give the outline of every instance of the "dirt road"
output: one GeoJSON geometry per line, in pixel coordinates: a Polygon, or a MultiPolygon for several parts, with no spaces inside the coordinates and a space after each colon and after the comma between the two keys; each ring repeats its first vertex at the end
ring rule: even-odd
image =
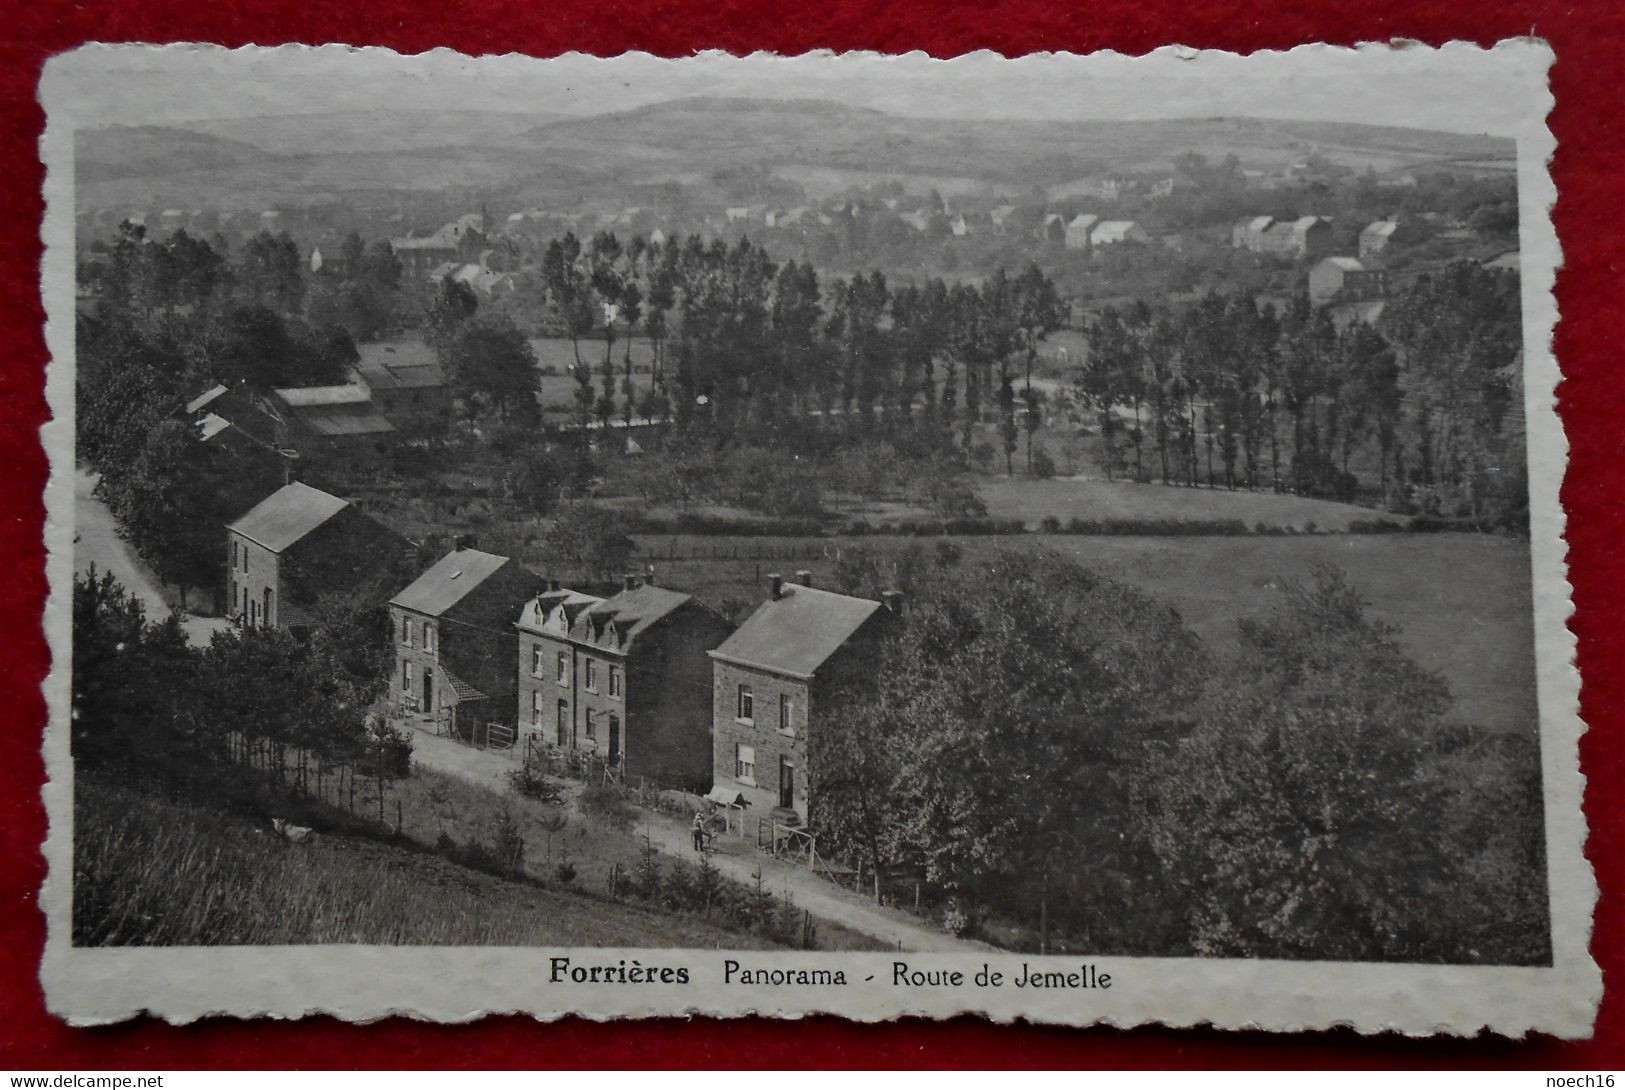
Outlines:
{"type": "MultiPolygon", "coordinates": [[[[94,493],[98,475],[83,467],[75,467],[75,526],[74,559],[76,572],[86,572],[93,564],[98,572],[111,572],[120,583],[144,604],[148,620],[162,620],[170,610],[150,569],[120,536],[115,516],[94,493]]],[[[229,622],[222,618],[197,617],[187,614],[181,624],[191,643],[206,646],[215,632],[229,628],[229,622]]]]}
{"type": "MultiPolygon", "coordinates": [[[[906,951],[964,951],[993,949],[983,944],[953,937],[899,910],[888,908],[801,868],[774,859],[757,851],[753,840],[734,835],[716,838],[710,860],[725,877],[753,886],[756,868],[761,867],[765,882],[775,894],[788,893],[800,907],[816,915],[906,951]]],[[[503,754],[479,750],[421,730],[413,733],[413,761],[493,790],[508,791],[506,776],[518,763],[503,754]]],[[[695,857],[688,820],[638,807],[637,832],[647,833],[653,846],[663,854],[692,861],[695,857]]]]}

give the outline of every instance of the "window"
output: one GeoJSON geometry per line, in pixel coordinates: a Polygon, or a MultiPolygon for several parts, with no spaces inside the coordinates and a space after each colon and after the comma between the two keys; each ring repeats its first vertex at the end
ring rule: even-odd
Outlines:
{"type": "Polygon", "coordinates": [[[540,692],[533,691],[532,696],[532,708],[531,723],[533,727],[540,727],[542,723],[542,712],[543,704],[540,692]]]}
{"type": "Polygon", "coordinates": [[[570,676],[569,657],[567,653],[562,651],[557,654],[557,684],[566,686],[570,685],[570,676]]]}
{"type": "Polygon", "coordinates": [[[533,646],[532,657],[531,672],[533,676],[538,677],[542,676],[544,667],[544,649],[540,644],[533,646]]]}
{"type": "Polygon", "coordinates": [[[618,698],[621,694],[621,675],[620,668],[611,664],[608,668],[608,674],[609,696],[618,698]]]}
{"type": "Polygon", "coordinates": [[[231,569],[235,570],[238,564],[239,551],[237,542],[234,539],[231,543],[230,564],[231,569]]]}
{"type": "Polygon", "coordinates": [[[559,746],[566,746],[570,739],[570,718],[568,702],[560,699],[557,703],[556,720],[556,741],[559,746]]]}
{"type": "Polygon", "coordinates": [[[249,570],[249,554],[246,545],[242,549],[242,571],[246,574],[249,570]]]}
{"type": "Polygon", "coordinates": [[[428,622],[424,622],[423,627],[423,647],[426,652],[434,652],[434,640],[435,630],[428,622]]]}
{"type": "Polygon", "coordinates": [[[594,715],[591,709],[588,709],[585,716],[586,738],[590,741],[596,741],[596,725],[594,715]]]}
{"type": "Polygon", "coordinates": [[[780,694],[778,701],[779,718],[778,718],[779,730],[786,733],[793,733],[794,727],[792,720],[793,703],[789,694],[780,694]]]}
{"type": "MultiPolygon", "coordinates": [[[[596,660],[589,659],[585,661],[584,676],[584,684],[587,691],[597,693],[596,660]]],[[[591,737],[590,729],[589,731],[589,737],[591,737]]]]}
{"type": "Polygon", "coordinates": [[[735,779],[754,785],[755,756],[753,747],[749,746],[736,744],[735,779]]]}
{"type": "Polygon", "coordinates": [[[403,691],[410,691],[412,687],[412,663],[409,661],[402,661],[402,687],[403,691]]]}
{"type": "Polygon", "coordinates": [[[742,684],[738,686],[736,715],[738,720],[744,722],[753,722],[753,695],[750,686],[742,684]]]}
{"type": "Polygon", "coordinates": [[[411,622],[409,617],[403,617],[402,622],[401,642],[407,646],[411,646],[411,622]]]}

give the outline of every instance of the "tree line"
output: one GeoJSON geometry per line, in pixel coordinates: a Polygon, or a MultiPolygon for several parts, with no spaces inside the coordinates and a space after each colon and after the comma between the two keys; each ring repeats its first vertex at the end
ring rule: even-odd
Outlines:
{"type": "Polygon", "coordinates": [[[1516,276],[1460,262],[1419,276],[1388,301],[1375,325],[1356,320],[1339,329],[1330,312],[1297,295],[1281,309],[1248,296],[1210,293],[1188,306],[1105,308],[1088,325],[1089,357],[1074,380],[1078,398],[1093,413],[1101,439],[1100,460],[1104,473],[1192,486],[1283,490],[1350,501],[1366,499],[1395,510],[1515,521],[1524,517],[1523,440],[1513,402],[1521,388],[1521,323],[1516,276]]]}

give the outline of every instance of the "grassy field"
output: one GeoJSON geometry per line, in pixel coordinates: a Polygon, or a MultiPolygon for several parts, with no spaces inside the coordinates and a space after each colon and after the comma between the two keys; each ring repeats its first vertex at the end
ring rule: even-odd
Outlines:
{"type": "Polygon", "coordinates": [[[643,536],[639,543],[661,582],[717,603],[753,604],[761,599],[766,572],[811,569],[820,585],[831,586],[838,551],[856,545],[885,550],[919,546],[929,555],[939,541],[951,540],[964,550],[966,564],[1006,549],[1050,549],[1142,588],[1178,609],[1187,624],[1221,655],[1234,636],[1238,619],[1267,614],[1278,601],[1282,580],[1302,580],[1321,562],[1342,567],[1367,599],[1372,617],[1398,626],[1405,649],[1422,665],[1443,675],[1454,694],[1458,719],[1500,731],[1530,731],[1535,725],[1532,608],[1528,545],[1508,538],[1466,534],[1324,535],[1289,537],[1163,537],[1028,535],[1012,538],[909,538],[889,537],[806,539],[643,536]],[[725,557],[688,559],[694,549],[724,551],[725,557]]]}
{"type": "Polygon", "coordinates": [[[748,934],[615,901],[487,875],[412,848],[334,835],[319,835],[299,846],[277,838],[260,822],[172,802],[88,777],[75,784],[74,937],[75,945],[256,945],[302,943],[716,947],[757,948],[768,945],[748,934]]]}

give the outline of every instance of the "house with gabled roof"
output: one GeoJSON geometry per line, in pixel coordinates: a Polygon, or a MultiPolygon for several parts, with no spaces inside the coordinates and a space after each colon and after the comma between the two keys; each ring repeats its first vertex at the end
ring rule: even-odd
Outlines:
{"type": "Polygon", "coordinates": [[[272,493],[227,527],[227,599],[230,617],[247,627],[307,628],[319,622],[330,597],[356,591],[397,564],[407,545],[402,538],[349,502],[296,480],[272,493]]]}
{"type": "Polygon", "coordinates": [[[357,383],[327,386],[279,388],[272,391],[266,406],[278,421],[277,442],[284,446],[342,450],[348,453],[363,453],[393,434],[396,429],[379,411],[367,386],[357,383]]]}
{"type": "Polygon", "coordinates": [[[543,580],[511,558],[474,549],[470,540],[460,540],[459,544],[390,600],[389,607],[396,652],[390,701],[397,714],[480,745],[513,744],[517,710],[517,682],[512,668],[518,638],[511,619],[543,586],[543,580]]]}
{"type": "Polygon", "coordinates": [[[840,728],[824,712],[833,695],[873,682],[878,640],[901,616],[902,594],[887,594],[885,603],[812,587],[810,572],[802,571],[794,582],[769,575],[769,596],[735,632],[710,653],[713,669],[713,786],[743,797],[756,813],[789,824],[806,824],[815,783],[809,779],[809,754],[823,732],[840,728]]]}
{"type": "Polygon", "coordinates": [[[732,627],[719,615],[688,594],[628,575],[619,591],[604,598],[560,587],[556,581],[525,605],[518,618],[520,710],[534,745],[602,760],[615,774],[703,792],[711,781],[711,665],[706,652],[727,637],[732,627]]]}

